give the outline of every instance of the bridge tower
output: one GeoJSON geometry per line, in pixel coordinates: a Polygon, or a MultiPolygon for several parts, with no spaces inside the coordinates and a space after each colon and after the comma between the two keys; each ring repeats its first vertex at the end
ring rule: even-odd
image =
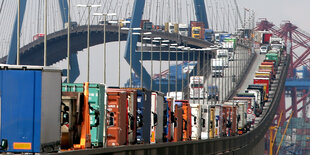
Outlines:
{"type": "MultiPolygon", "coordinates": [[[[136,50],[138,40],[138,36],[133,35],[132,38],[132,42],[130,40],[130,35],[129,33],[127,40],[124,57],[127,62],[130,63],[130,43],[132,43],[131,47],[132,51],[132,63],[133,71],[134,71],[136,75],[140,76],[140,73],[141,63],[139,62],[140,58],[136,52],[135,48],[136,50]]],[[[133,28],[140,27],[140,22],[142,18],[143,12],[145,5],[145,0],[135,0],[133,7],[130,28],[133,28]]],[[[196,11],[196,17],[198,21],[203,21],[205,25],[205,28],[209,28],[209,26],[206,11],[204,0],[194,0],[195,7],[196,11]]],[[[144,67],[143,68],[143,75],[144,87],[149,88],[150,88],[150,81],[151,76],[148,73],[144,67]]],[[[153,60],[159,60],[159,57],[154,57],[153,60]]],[[[153,85],[155,86],[154,82],[153,80],[153,85]]]]}

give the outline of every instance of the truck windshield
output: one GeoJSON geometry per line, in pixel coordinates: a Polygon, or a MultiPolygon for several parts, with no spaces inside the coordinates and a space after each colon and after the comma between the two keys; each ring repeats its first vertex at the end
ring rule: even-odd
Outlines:
{"type": "Polygon", "coordinates": [[[223,66],[213,66],[213,69],[216,70],[223,70],[223,66]]]}
{"type": "Polygon", "coordinates": [[[221,54],[217,56],[219,57],[217,58],[223,58],[227,57],[227,55],[223,55],[221,54]]]}
{"type": "Polygon", "coordinates": [[[191,88],[203,88],[203,84],[191,84],[191,88]]]}
{"type": "Polygon", "coordinates": [[[179,28],[179,31],[187,31],[187,28],[179,28]]]}
{"type": "Polygon", "coordinates": [[[193,32],[193,34],[200,34],[200,30],[198,29],[194,29],[193,32]]]}

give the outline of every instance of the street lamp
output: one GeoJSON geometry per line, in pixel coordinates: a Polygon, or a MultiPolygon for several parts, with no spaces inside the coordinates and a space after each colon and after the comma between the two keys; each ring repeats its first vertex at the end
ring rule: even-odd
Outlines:
{"type": "Polygon", "coordinates": [[[87,36],[87,82],[89,82],[89,78],[90,62],[90,44],[89,46],[90,42],[90,14],[91,8],[99,7],[102,5],[85,5],[79,4],[75,6],[80,7],[84,7],[88,8],[88,21],[87,36]]]}
{"type": "Polygon", "coordinates": [[[103,83],[106,84],[106,61],[107,63],[106,58],[106,22],[107,16],[116,16],[116,13],[95,13],[92,15],[97,16],[103,16],[104,18],[104,55],[103,53],[104,57],[103,56],[104,64],[104,68],[103,66],[104,74],[103,83]]]}
{"type": "Polygon", "coordinates": [[[118,24],[119,27],[118,32],[119,33],[118,36],[118,41],[119,45],[118,50],[118,68],[119,66],[118,75],[118,87],[120,87],[120,76],[121,68],[120,59],[121,43],[120,41],[121,37],[121,24],[127,24],[131,22],[129,21],[120,21],[120,19],[117,23],[117,21],[109,21],[109,23],[110,23],[118,24]]]}
{"type": "Polygon", "coordinates": [[[122,30],[128,30],[130,34],[130,88],[132,88],[132,39],[133,33],[132,35],[133,32],[131,31],[136,30],[141,30],[141,28],[122,28],[122,30]]]}
{"type": "Polygon", "coordinates": [[[133,35],[140,35],[141,37],[141,51],[140,58],[141,62],[140,73],[140,83],[142,89],[143,87],[143,38],[144,40],[143,36],[147,35],[151,35],[153,33],[151,32],[146,32],[144,33],[133,33],[133,35]]]}

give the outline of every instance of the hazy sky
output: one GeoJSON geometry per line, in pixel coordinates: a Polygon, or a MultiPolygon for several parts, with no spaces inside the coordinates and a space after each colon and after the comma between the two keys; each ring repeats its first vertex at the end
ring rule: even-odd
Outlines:
{"type": "Polygon", "coordinates": [[[306,31],[310,32],[310,22],[307,18],[310,14],[310,10],[309,8],[310,4],[310,0],[238,0],[240,10],[245,7],[251,9],[255,10],[257,19],[258,18],[266,18],[271,21],[275,23],[274,24],[278,25],[284,20],[288,20],[295,25],[306,31]]]}

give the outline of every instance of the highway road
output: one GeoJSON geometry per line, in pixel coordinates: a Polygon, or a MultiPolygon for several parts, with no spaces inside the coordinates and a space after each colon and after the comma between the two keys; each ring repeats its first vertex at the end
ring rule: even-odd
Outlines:
{"type": "MultiPolygon", "coordinates": [[[[218,87],[219,93],[219,101],[217,102],[213,99],[209,100],[207,99],[207,95],[206,93],[205,99],[190,99],[190,103],[211,104],[215,104],[223,102],[229,95],[231,91],[235,88],[236,82],[240,77],[241,79],[240,75],[242,70],[246,69],[246,62],[250,57],[250,50],[243,47],[238,46],[235,52],[234,59],[233,61],[229,61],[229,63],[228,68],[224,68],[224,76],[222,77],[212,77],[212,73],[209,74],[208,78],[205,82],[204,87],[208,93],[207,87],[212,85],[218,87]]],[[[252,81],[250,80],[244,80],[246,81],[250,82],[252,81]]],[[[253,72],[253,76],[254,74],[256,72],[253,72]]]]}

